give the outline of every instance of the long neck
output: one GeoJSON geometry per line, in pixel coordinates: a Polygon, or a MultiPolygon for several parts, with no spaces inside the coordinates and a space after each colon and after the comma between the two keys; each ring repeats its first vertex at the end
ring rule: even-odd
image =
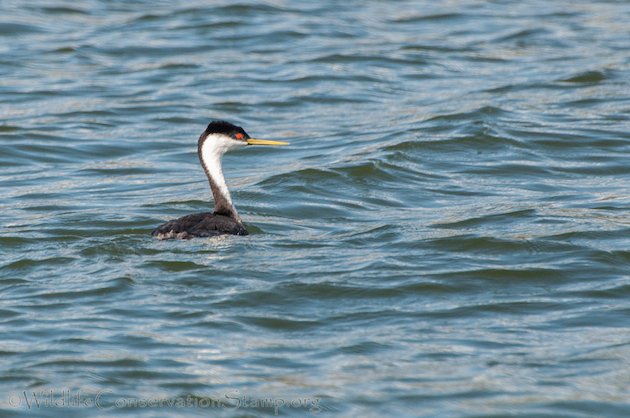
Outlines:
{"type": "Polygon", "coordinates": [[[206,145],[200,144],[198,151],[199,158],[202,166],[208,178],[210,186],[214,199],[215,204],[214,213],[230,217],[240,222],[242,222],[232,202],[231,198],[222,170],[221,161],[222,153],[213,147],[206,145]]]}

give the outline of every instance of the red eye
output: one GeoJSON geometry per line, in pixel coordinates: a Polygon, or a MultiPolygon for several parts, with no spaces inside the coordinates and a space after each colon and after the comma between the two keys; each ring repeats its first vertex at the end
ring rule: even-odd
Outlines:
{"type": "Polygon", "coordinates": [[[244,135],[241,133],[236,133],[235,136],[236,139],[240,139],[239,140],[244,138],[244,135]]]}

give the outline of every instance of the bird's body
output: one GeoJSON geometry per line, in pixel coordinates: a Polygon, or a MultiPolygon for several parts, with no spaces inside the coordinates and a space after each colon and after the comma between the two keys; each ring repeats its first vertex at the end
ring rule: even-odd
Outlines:
{"type": "Polygon", "coordinates": [[[168,222],[155,229],[152,233],[153,236],[161,240],[174,238],[181,239],[188,239],[196,237],[207,237],[225,234],[238,235],[249,235],[242,223],[230,217],[216,214],[209,212],[187,215],[182,217],[168,222]]]}
{"type": "Polygon", "coordinates": [[[207,176],[215,203],[214,211],[187,215],[177,219],[169,221],[155,229],[151,234],[158,239],[188,239],[196,237],[206,237],[226,234],[237,235],[244,235],[248,234],[234,206],[222,172],[221,157],[227,151],[246,145],[285,145],[286,142],[252,139],[242,128],[223,121],[215,121],[210,123],[198,140],[198,154],[200,162],[207,176]]]}

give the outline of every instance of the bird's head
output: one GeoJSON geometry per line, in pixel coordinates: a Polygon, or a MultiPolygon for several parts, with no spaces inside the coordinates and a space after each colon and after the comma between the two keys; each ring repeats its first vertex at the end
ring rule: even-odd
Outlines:
{"type": "Polygon", "coordinates": [[[248,145],[287,145],[288,142],[267,140],[251,138],[243,128],[224,121],[213,121],[207,127],[200,137],[198,143],[200,153],[217,155],[219,157],[228,151],[248,145]]]}

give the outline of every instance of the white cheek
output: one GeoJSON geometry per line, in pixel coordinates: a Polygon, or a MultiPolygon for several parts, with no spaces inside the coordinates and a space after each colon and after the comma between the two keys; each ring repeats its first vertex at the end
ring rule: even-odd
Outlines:
{"type": "Polygon", "coordinates": [[[220,159],[225,152],[235,149],[240,148],[245,145],[248,145],[243,141],[238,141],[222,135],[211,135],[205,140],[202,152],[209,158],[218,158],[220,159]]]}
{"type": "Polygon", "coordinates": [[[226,141],[228,142],[227,146],[228,146],[227,150],[232,150],[242,148],[242,147],[247,145],[248,144],[244,141],[236,140],[230,140],[226,141]]]}

